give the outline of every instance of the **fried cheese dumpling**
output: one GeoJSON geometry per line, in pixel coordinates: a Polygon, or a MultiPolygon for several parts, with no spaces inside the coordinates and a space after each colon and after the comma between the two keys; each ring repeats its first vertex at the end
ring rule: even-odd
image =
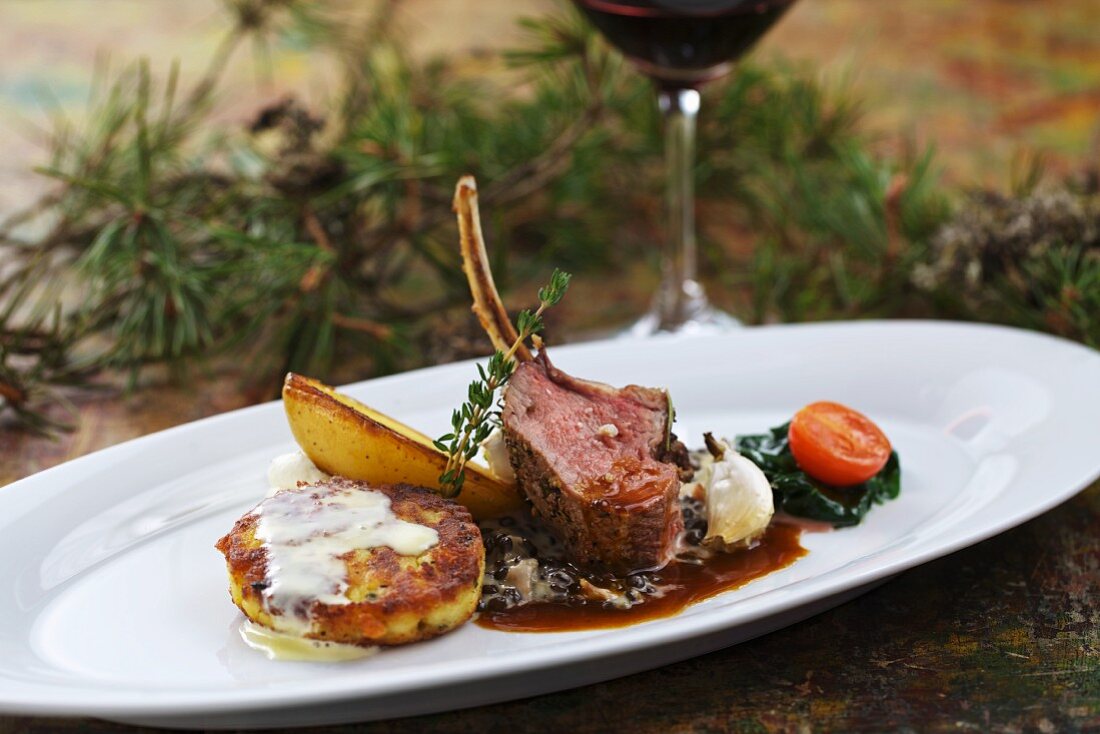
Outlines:
{"type": "Polygon", "coordinates": [[[424,488],[401,485],[376,485],[336,478],[277,492],[243,516],[215,546],[226,556],[232,600],[252,622],[275,631],[316,640],[361,645],[396,645],[431,638],[461,625],[474,613],[480,596],[485,560],[480,534],[467,509],[424,488]]]}

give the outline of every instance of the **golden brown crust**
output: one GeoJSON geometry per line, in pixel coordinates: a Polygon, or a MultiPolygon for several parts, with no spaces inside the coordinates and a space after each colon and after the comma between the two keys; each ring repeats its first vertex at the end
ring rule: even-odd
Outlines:
{"type": "MultiPolygon", "coordinates": [[[[402,556],[386,546],[353,550],[344,556],[348,571],[348,604],[325,604],[315,600],[309,608],[314,624],[309,637],[346,643],[394,645],[437,636],[465,622],[476,609],[484,566],[484,552],[479,530],[466,508],[423,488],[406,485],[371,486],[361,482],[336,478],[315,486],[338,486],[383,492],[390,498],[392,511],[400,519],[434,528],[440,537],[437,544],[418,556],[402,556]]],[[[254,538],[258,516],[251,512],[238,519],[232,530],[215,545],[225,555],[233,600],[246,616],[262,626],[272,627],[270,612],[264,607],[262,593],[266,586],[267,550],[254,538]]]]}

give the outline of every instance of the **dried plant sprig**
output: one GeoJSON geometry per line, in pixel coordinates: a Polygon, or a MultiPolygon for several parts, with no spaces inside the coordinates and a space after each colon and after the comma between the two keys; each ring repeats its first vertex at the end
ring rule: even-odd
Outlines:
{"type": "Polygon", "coordinates": [[[1020,194],[1008,196],[986,192],[975,194],[957,216],[931,240],[929,256],[913,269],[910,276],[916,286],[937,300],[942,313],[1007,323],[1044,330],[1094,345],[1100,345],[1100,270],[1100,185],[1096,173],[1075,186],[1022,185],[1020,194]]]}
{"type": "Polygon", "coordinates": [[[439,478],[442,496],[453,498],[461,492],[464,483],[466,463],[476,455],[481,445],[499,424],[500,412],[494,406],[497,391],[507,383],[516,368],[516,353],[531,336],[543,331],[543,314],[549,308],[559,303],[567,289],[572,275],[555,269],[548,285],[538,291],[539,305],[535,311],[523,310],[516,319],[517,338],[506,352],[497,349],[484,366],[478,365],[479,379],[470,383],[466,402],[453,412],[451,422],[452,431],[434,441],[436,448],[448,455],[447,465],[439,478]]]}

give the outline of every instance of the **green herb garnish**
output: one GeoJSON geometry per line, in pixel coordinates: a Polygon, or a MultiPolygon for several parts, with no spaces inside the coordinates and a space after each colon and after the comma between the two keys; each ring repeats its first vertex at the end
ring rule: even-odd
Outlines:
{"type": "Polygon", "coordinates": [[[479,378],[469,384],[467,402],[453,412],[451,421],[452,431],[433,441],[436,448],[448,454],[448,463],[439,478],[441,494],[451,499],[460,493],[464,483],[466,463],[476,455],[479,448],[495,427],[500,425],[500,406],[494,407],[494,395],[510,378],[516,367],[515,356],[517,350],[533,335],[543,331],[542,314],[549,308],[560,302],[568,287],[572,275],[555,269],[547,286],[538,291],[539,305],[535,311],[525,310],[518,315],[516,326],[518,337],[507,352],[496,350],[485,366],[477,365],[479,378]]]}

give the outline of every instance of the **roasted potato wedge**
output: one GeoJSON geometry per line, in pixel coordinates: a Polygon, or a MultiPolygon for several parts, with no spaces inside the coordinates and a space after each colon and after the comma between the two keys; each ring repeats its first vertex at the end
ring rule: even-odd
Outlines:
{"type": "MultiPolygon", "coordinates": [[[[446,456],[435,448],[431,439],[418,431],[372,409],[320,382],[291,372],[285,380],[282,395],[290,428],[300,447],[319,469],[330,474],[377,484],[407,484],[439,489],[438,477],[446,465],[446,456]]],[[[467,464],[464,486],[457,501],[467,507],[476,520],[503,515],[522,507],[523,500],[516,486],[500,480],[481,467],[467,464]]]]}

